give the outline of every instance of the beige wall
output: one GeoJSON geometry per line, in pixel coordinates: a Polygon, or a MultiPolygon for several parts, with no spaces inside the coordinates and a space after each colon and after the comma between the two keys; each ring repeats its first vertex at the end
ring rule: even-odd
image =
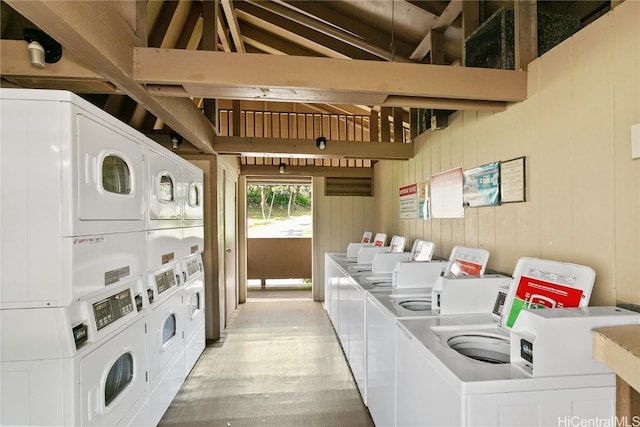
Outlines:
{"type": "Polygon", "coordinates": [[[354,241],[360,241],[365,230],[374,232],[374,197],[325,196],[325,178],[313,177],[313,244],[313,298],[317,301],[324,301],[324,257],[326,252],[345,252],[348,244],[354,241]]]}
{"type": "Polygon", "coordinates": [[[421,134],[416,140],[416,157],[408,162],[380,162],[375,167],[375,191],[376,229],[391,234],[399,233],[412,240],[419,237],[436,241],[437,255],[447,256],[454,245],[481,246],[491,251],[490,268],[511,273],[519,256],[530,256],[585,264],[593,267],[598,274],[590,305],[613,304],[617,301],[640,304],[640,160],[631,160],[630,125],[640,122],[640,2],[627,1],[529,65],[528,99],[500,113],[458,112],[450,116],[448,129],[421,134]],[[465,209],[465,219],[400,220],[398,216],[398,186],[426,180],[432,174],[458,166],[467,169],[493,161],[509,159],[526,155],[527,201],[503,206],[465,209]]]}

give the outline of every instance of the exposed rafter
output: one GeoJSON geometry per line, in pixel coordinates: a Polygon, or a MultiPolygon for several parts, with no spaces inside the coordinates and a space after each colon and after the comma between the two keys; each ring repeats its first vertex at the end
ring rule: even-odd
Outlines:
{"type": "Polygon", "coordinates": [[[411,55],[410,59],[417,62],[421,62],[431,50],[432,44],[432,31],[438,31],[443,32],[448,26],[452,24],[462,11],[462,6],[463,0],[451,0],[446,8],[438,18],[436,22],[428,32],[418,46],[411,55]]]}
{"type": "Polygon", "coordinates": [[[232,0],[221,0],[222,8],[228,24],[230,31],[235,47],[236,52],[244,53],[246,52],[243,40],[241,34],[234,6],[232,0]]]}
{"type": "Polygon", "coordinates": [[[215,132],[213,125],[205,118],[190,99],[162,98],[150,95],[143,86],[132,80],[132,51],[136,42],[135,32],[122,17],[110,2],[47,1],[25,1],[11,0],[6,2],[62,44],[65,49],[94,66],[111,82],[136,101],[145,105],[152,113],[165,122],[204,152],[211,153],[215,132]]]}
{"type": "MultiPolygon", "coordinates": [[[[337,27],[318,20],[297,11],[291,8],[280,5],[275,2],[271,2],[251,0],[246,1],[287,19],[348,44],[385,60],[390,60],[392,55],[389,49],[382,48],[337,27]]],[[[394,60],[401,62],[408,62],[408,59],[396,55],[394,60]]]]}

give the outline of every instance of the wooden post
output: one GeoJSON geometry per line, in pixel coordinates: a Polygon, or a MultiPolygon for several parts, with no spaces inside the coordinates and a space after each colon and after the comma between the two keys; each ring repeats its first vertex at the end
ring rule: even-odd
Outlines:
{"type": "Polygon", "coordinates": [[[381,107],[381,124],[380,122],[381,130],[381,142],[390,142],[390,125],[389,116],[392,115],[392,107],[381,107]]]}
{"type": "Polygon", "coordinates": [[[466,0],[462,2],[462,39],[463,65],[466,66],[465,40],[479,25],[479,0],[466,0]]]}
{"type": "Polygon", "coordinates": [[[537,0],[519,0],[514,2],[514,8],[515,62],[515,70],[526,70],[529,63],[535,59],[538,55],[537,0]]]}
{"type": "Polygon", "coordinates": [[[369,140],[372,142],[379,142],[379,116],[377,111],[372,108],[370,113],[369,136],[369,140]]]}

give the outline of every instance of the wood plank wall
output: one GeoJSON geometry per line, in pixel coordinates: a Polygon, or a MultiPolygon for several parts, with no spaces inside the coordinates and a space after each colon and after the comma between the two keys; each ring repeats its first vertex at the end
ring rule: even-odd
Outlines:
{"type": "Polygon", "coordinates": [[[319,301],[324,301],[324,257],[326,252],[346,252],[348,243],[361,240],[362,235],[365,230],[374,232],[374,197],[336,196],[324,196],[325,178],[313,178],[313,299],[319,301]]]}

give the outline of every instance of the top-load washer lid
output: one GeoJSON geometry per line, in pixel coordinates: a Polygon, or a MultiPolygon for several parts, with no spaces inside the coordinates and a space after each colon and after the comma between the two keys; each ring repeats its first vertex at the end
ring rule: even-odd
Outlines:
{"type": "Polygon", "coordinates": [[[497,334],[488,331],[462,330],[441,338],[449,347],[470,358],[491,363],[509,363],[511,353],[509,334],[511,329],[522,309],[529,308],[582,307],[588,304],[596,273],[588,266],[524,257],[518,260],[506,298],[503,292],[499,292],[493,314],[499,317],[500,321],[496,328],[497,334]]]}
{"type": "Polygon", "coordinates": [[[432,260],[433,255],[435,247],[434,242],[427,241],[419,239],[416,239],[412,248],[411,253],[411,257],[410,261],[415,262],[427,262],[432,260]]]}
{"type": "Polygon", "coordinates": [[[452,249],[449,259],[448,265],[443,275],[464,276],[478,276],[484,274],[489,258],[489,253],[486,249],[457,246],[452,249]]]}

